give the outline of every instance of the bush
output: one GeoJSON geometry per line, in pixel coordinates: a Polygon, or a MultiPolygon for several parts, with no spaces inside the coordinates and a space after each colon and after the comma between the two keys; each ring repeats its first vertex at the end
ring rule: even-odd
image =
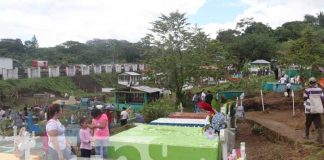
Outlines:
{"type": "Polygon", "coordinates": [[[255,123],[251,129],[251,132],[256,135],[264,135],[264,128],[260,125],[256,124],[255,123]]]}
{"type": "Polygon", "coordinates": [[[144,117],[146,122],[149,122],[156,119],[163,117],[165,117],[171,113],[176,111],[176,107],[175,102],[169,99],[160,99],[154,102],[144,104],[144,107],[141,113],[144,117]]]}

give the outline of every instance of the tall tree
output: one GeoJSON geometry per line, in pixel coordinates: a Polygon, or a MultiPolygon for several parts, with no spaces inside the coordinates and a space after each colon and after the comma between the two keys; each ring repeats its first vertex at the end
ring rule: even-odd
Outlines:
{"type": "Polygon", "coordinates": [[[151,47],[156,47],[157,49],[153,51],[158,53],[152,53],[157,56],[149,60],[151,66],[155,73],[162,73],[167,76],[168,81],[164,84],[176,93],[177,101],[178,103],[184,101],[184,96],[182,90],[183,85],[191,81],[192,74],[194,70],[198,68],[202,65],[199,56],[205,53],[206,49],[205,45],[207,45],[207,35],[197,28],[193,30],[187,20],[184,13],[180,13],[177,11],[171,13],[167,15],[162,14],[157,21],[152,22],[153,27],[151,29],[152,33],[147,35],[146,40],[150,41],[149,43],[151,47]],[[196,39],[199,38],[199,41],[196,39]]]}
{"type": "Polygon", "coordinates": [[[322,12],[321,12],[317,14],[318,23],[320,27],[324,27],[324,13],[322,12]]]}
{"type": "Polygon", "coordinates": [[[39,46],[39,45],[35,35],[34,34],[31,40],[29,40],[25,41],[24,44],[27,52],[34,52],[36,48],[37,49],[39,46]]]}

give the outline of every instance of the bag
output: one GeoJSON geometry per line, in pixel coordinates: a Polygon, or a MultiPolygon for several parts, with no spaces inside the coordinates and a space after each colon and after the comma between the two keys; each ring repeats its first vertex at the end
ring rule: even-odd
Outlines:
{"type": "Polygon", "coordinates": [[[287,97],[288,96],[288,92],[284,92],[284,96],[287,97]]]}
{"type": "Polygon", "coordinates": [[[321,99],[320,95],[318,94],[310,94],[309,98],[310,100],[310,113],[324,113],[323,105],[321,99]]]}

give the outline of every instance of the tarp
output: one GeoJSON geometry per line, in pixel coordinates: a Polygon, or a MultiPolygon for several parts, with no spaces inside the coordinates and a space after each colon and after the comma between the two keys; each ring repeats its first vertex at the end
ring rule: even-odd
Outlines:
{"type": "Polygon", "coordinates": [[[215,113],[215,111],[212,107],[211,104],[204,102],[199,102],[198,105],[200,108],[210,112],[215,113]]]}
{"type": "Polygon", "coordinates": [[[220,91],[222,92],[217,92],[216,95],[216,99],[218,100],[222,99],[220,98],[223,97],[227,99],[227,100],[232,99],[236,97],[238,97],[244,92],[240,91],[220,91]]]}

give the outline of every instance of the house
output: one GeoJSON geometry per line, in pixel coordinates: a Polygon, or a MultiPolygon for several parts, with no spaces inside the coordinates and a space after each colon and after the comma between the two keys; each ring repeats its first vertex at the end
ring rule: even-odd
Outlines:
{"type": "Polygon", "coordinates": [[[125,72],[118,75],[118,84],[126,86],[130,86],[139,85],[139,82],[142,78],[141,74],[134,72],[125,72]]]}
{"type": "Polygon", "coordinates": [[[10,79],[18,79],[18,76],[24,74],[24,71],[21,64],[20,64],[18,60],[12,59],[13,58],[0,57],[0,79],[5,79],[3,80],[10,79]]]}
{"type": "Polygon", "coordinates": [[[131,107],[132,109],[137,111],[142,109],[144,107],[144,103],[151,102],[156,100],[160,98],[160,95],[162,91],[162,89],[150,87],[148,86],[132,86],[121,89],[119,89],[112,92],[114,92],[115,102],[115,106],[120,110],[124,107],[129,108],[127,107],[131,107]]]}

